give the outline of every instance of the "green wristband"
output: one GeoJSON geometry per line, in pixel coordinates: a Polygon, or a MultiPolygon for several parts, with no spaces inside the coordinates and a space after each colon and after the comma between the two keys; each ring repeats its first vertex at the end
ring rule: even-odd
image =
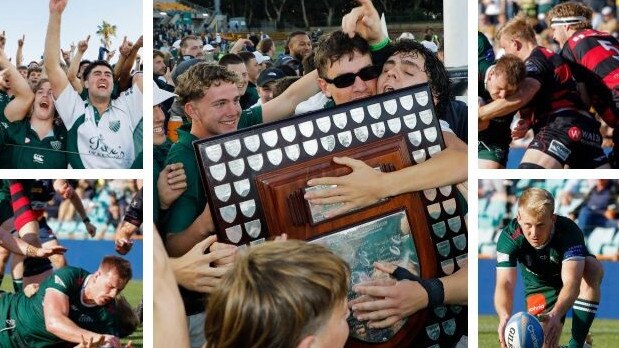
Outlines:
{"type": "Polygon", "coordinates": [[[370,51],[378,51],[380,50],[389,44],[390,41],[388,37],[387,37],[383,39],[383,40],[376,44],[368,46],[370,47],[370,51]]]}

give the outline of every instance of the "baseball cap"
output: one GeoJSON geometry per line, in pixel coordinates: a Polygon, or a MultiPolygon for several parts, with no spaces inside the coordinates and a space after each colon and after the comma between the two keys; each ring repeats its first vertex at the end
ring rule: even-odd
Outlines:
{"type": "Polygon", "coordinates": [[[612,8],[609,6],[607,6],[603,8],[601,12],[602,15],[610,15],[612,12],[612,8]]]}
{"type": "Polygon", "coordinates": [[[155,81],[153,81],[153,106],[156,106],[169,99],[178,96],[175,94],[159,88],[155,81]]]}
{"type": "Polygon", "coordinates": [[[284,72],[281,69],[277,68],[268,68],[261,72],[257,80],[257,86],[261,87],[265,85],[270,82],[275,81],[282,78],[286,76],[284,72]]]}
{"type": "Polygon", "coordinates": [[[265,62],[270,60],[270,57],[264,55],[257,51],[254,51],[253,53],[258,64],[261,64],[265,62]]]}
{"type": "Polygon", "coordinates": [[[429,50],[433,53],[437,53],[438,49],[438,46],[433,42],[424,40],[421,43],[425,48],[429,50]]]}
{"type": "Polygon", "coordinates": [[[204,47],[204,51],[213,51],[215,49],[213,45],[209,44],[206,44],[204,47]]]}
{"type": "Polygon", "coordinates": [[[291,56],[287,55],[283,55],[275,62],[274,66],[277,67],[288,65],[289,66],[293,65],[293,69],[297,69],[299,65],[299,61],[294,58],[291,56]]]}

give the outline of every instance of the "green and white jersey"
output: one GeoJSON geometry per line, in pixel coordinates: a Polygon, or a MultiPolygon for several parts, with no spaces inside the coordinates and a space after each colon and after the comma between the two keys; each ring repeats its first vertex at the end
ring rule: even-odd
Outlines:
{"type": "Polygon", "coordinates": [[[70,305],[68,318],[81,328],[102,334],[119,335],[119,324],[115,312],[114,302],[107,306],[89,305],[83,302],[83,294],[84,288],[90,278],[90,273],[80,268],[68,266],[54,272],[40,284],[40,287],[36,294],[29,298],[22,293],[14,294],[5,293],[0,300],[0,326],[6,329],[0,332],[0,347],[28,347],[35,348],[52,346],[63,342],[63,340],[48,332],[45,325],[43,302],[45,294],[51,291],[55,291],[67,296],[70,305]]]}
{"type": "Polygon", "coordinates": [[[9,141],[5,138],[8,132],[5,131],[9,128],[10,121],[9,123],[5,116],[4,111],[11,100],[11,97],[4,91],[0,91],[0,132],[4,132],[0,136],[0,169],[10,169],[10,154],[6,150],[4,146],[6,141],[7,142],[9,141]]]}
{"type": "Polygon", "coordinates": [[[557,216],[550,240],[542,249],[535,249],[526,239],[521,228],[514,218],[501,232],[497,245],[497,268],[515,268],[518,262],[522,265],[522,275],[524,279],[526,295],[543,292],[551,288],[558,289],[562,288],[561,269],[563,262],[584,260],[586,256],[590,255],[586,247],[583,234],[579,227],[571,220],[565,217],[557,216]]]}
{"type": "Polygon", "coordinates": [[[66,169],[68,165],[66,151],[67,131],[61,126],[54,126],[52,130],[44,137],[40,139],[37,133],[32,127],[28,120],[24,120],[11,123],[6,130],[7,136],[7,144],[11,144],[5,148],[10,155],[10,161],[9,168],[26,169],[66,169]]]}
{"type": "Polygon", "coordinates": [[[130,168],[135,158],[133,134],[143,115],[142,110],[142,94],[139,89],[133,87],[124,92],[116,99],[111,100],[110,104],[102,115],[87,101],[82,101],[78,93],[68,84],[64,91],[54,100],[56,108],[68,131],[68,140],[67,145],[69,165],[73,168],[105,169],[130,168]]]}

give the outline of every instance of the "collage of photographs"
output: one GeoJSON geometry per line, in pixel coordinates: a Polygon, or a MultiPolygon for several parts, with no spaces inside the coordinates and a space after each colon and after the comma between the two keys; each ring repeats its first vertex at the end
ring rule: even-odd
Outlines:
{"type": "Polygon", "coordinates": [[[619,347],[619,300],[611,290],[619,288],[619,134],[613,131],[619,123],[619,0],[347,0],[343,1],[229,0],[6,0],[0,15],[0,348],[78,347],[83,348],[467,348],[610,348],[619,347]]]}

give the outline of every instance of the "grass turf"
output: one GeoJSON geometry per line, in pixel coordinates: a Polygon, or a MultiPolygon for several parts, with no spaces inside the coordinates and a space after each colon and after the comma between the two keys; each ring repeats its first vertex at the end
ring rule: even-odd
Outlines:
{"type": "MultiPolygon", "coordinates": [[[[132,280],[126,286],[122,293],[133,308],[137,307],[142,299],[142,280],[132,280]]],[[[132,341],[133,347],[136,348],[143,348],[143,328],[140,324],[140,326],[132,335],[127,338],[122,340],[123,343],[127,343],[128,341],[132,341]]],[[[13,292],[12,280],[10,276],[5,275],[5,276],[0,287],[0,289],[9,292],[13,292]]]]}
{"type": "MultiPolygon", "coordinates": [[[[619,340],[619,320],[599,319],[596,318],[590,331],[593,340],[592,345],[596,348],[616,347],[619,340]]],[[[479,347],[494,347],[498,346],[498,336],[497,332],[498,320],[498,316],[479,316],[478,323],[478,331],[479,347]]],[[[560,344],[568,344],[570,337],[571,319],[567,317],[563,329],[560,344]]]]}

